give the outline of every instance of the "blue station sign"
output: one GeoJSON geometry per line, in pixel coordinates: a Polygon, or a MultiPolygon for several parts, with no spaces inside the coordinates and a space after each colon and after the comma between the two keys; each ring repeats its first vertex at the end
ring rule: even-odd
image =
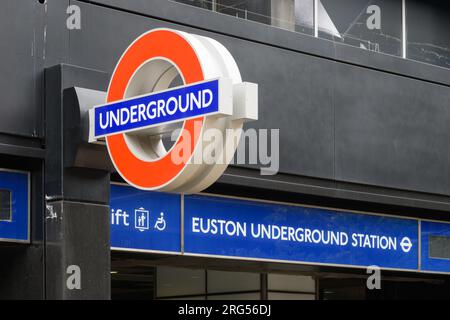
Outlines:
{"type": "Polygon", "coordinates": [[[134,131],[140,131],[163,125],[164,125],[202,116],[221,115],[232,115],[232,84],[230,79],[220,78],[222,79],[214,79],[152,93],[97,106],[90,110],[91,115],[90,119],[93,130],[93,136],[89,139],[93,141],[109,135],[134,131]]]}
{"type": "Polygon", "coordinates": [[[7,170],[0,170],[0,241],[13,242],[19,242],[26,243],[30,242],[30,212],[29,208],[30,204],[30,178],[28,172],[23,172],[7,170]]]}
{"type": "Polygon", "coordinates": [[[450,273],[450,223],[439,222],[339,210],[206,195],[180,195],[143,191],[124,185],[111,185],[111,247],[116,250],[170,253],[185,255],[281,262],[358,267],[376,266],[386,269],[450,273]]]}
{"type": "Polygon", "coordinates": [[[284,205],[232,199],[200,196],[185,196],[185,253],[232,257],[339,265],[364,266],[375,265],[385,268],[417,270],[418,265],[418,225],[416,220],[403,219],[299,206],[284,205]]]}

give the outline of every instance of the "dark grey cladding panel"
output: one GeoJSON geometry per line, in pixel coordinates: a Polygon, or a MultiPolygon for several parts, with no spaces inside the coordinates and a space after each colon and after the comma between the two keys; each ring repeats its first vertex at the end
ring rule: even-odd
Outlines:
{"type": "Polygon", "coordinates": [[[335,84],[336,126],[336,179],[389,187],[435,193],[450,194],[450,150],[449,146],[450,136],[450,91],[447,87],[389,74],[338,63],[336,67],[338,79],[335,84]]]}
{"type": "Polygon", "coordinates": [[[62,201],[47,203],[46,208],[46,253],[45,257],[46,267],[46,298],[51,300],[56,299],[110,299],[110,241],[109,206],[62,201]],[[67,268],[74,265],[79,266],[81,274],[81,288],[70,290],[67,286],[68,273],[67,268]]]}
{"type": "Polygon", "coordinates": [[[70,109],[78,106],[68,103],[66,94],[66,104],[64,104],[63,91],[68,88],[77,87],[106,91],[109,75],[104,72],[62,64],[46,69],[46,140],[47,144],[46,175],[46,196],[53,198],[62,198],[80,201],[91,201],[103,203],[109,203],[109,171],[83,170],[68,167],[73,166],[73,157],[79,143],[80,143],[76,128],[79,124],[76,111],[70,109]],[[91,186],[88,190],[82,186],[87,183],[91,186]],[[64,157],[60,158],[63,153],[64,157]]]}
{"type": "Polygon", "coordinates": [[[2,258],[0,262],[0,272],[2,275],[0,287],[0,299],[5,300],[25,299],[36,300],[40,300],[44,298],[44,290],[42,285],[44,272],[42,259],[43,260],[44,255],[42,246],[16,245],[1,245],[0,252],[2,258]]]}
{"type": "Polygon", "coordinates": [[[332,179],[334,174],[333,169],[334,138],[333,127],[333,62],[276,48],[258,45],[241,41],[230,41],[226,39],[221,40],[230,50],[238,62],[244,80],[259,83],[259,120],[249,123],[245,126],[264,129],[279,129],[280,172],[309,176],[332,179]]]}
{"type": "Polygon", "coordinates": [[[40,106],[36,102],[36,87],[35,68],[41,58],[36,50],[35,33],[35,11],[40,9],[35,2],[10,0],[3,0],[1,3],[0,16],[1,25],[0,32],[0,38],[2,42],[2,46],[0,52],[1,63],[0,64],[0,100],[2,108],[0,120],[0,133],[16,134],[31,137],[35,137],[40,136],[41,115],[40,106]]]}
{"type": "MultiPolygon", "coordinates": [[[[40,5],[42,9],[42,13],[38,15],[40,24],[36,26],[41,28],[37,30],[37,41],[38,51],[44,58],[44,67],[50,67],[62,63],[68,63],[67,59],[69,50],[72,49],[69,47],[70,31],[66,27],[66,21],[68,16],[66,13],[67,8],[74,0],[46,0],[45,5],[40,5]]],[[[29,1],[33,2],[34,0],[29,1]]]]}
{"type": "Polygon", "coordinates": [[[43,5],[37,0],[18,1],[14,0],[2,0],[0,6],[0,38],[2,42],[2,47],[0,51],[0,100],[2,108],[0,120],[0,133],[19,135],[25,137],[43,137],[44,124],[43,119],[43,91],[44,66],[64,62],[66,53],[68,34],[65,25],[66,16],[65,12],[70,0],[49,0],[43,5]]]}
{"type": "Polygon", "coordinates": [[[87,68],[100,70],[111,74],[115,66],[122,54],[135,38],[145,32],[157,27],[167,27],[171,25],[165,23],[138,15],[127,13],[122,11],[95,6],[91,4],[76,2],[80,8],[82,17],[80,30],[70,30],[70,37],[68,63],[87,68]]]}
{"type": "Polygon", "coordinates": [[[260,94],[259,120],[248,125],[267,129],[275,128],[280,129],[280,140],[281,172],[333,179],[333,108],[332,104],[333,62],[327,60],[282,49],[190,28],[115,10],[92,6],[88,9],[89,4],[80,4],[85,16],[81,31],[72,31],[70,41],[70,63],[111,73],[122,53],[133,40],[142,33],[157,27],[169,27],[209,36],[218,40],[229,49],[237,61],[244,81],[258,82],[260,94]]]}

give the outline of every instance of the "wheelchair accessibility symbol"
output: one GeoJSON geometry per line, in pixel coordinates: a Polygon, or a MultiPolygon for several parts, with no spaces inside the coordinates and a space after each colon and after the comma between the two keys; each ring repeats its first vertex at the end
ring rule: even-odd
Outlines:
{"type": "Polygon", "coordinates": [[[161,231],[165,230],[166,226],[166,222],[164,218],[164,213],[162,212],[161,211],[160,216],[157,220],[154,226],[154,228],[160,231],[161,231]]]}

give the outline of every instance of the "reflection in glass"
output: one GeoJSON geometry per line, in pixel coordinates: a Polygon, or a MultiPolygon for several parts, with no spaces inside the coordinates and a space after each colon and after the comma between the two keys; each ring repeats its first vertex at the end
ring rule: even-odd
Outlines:
{"type": "Polygon", "coordinates": [[[434,0],[421,1],[417,0],[410,0],[406,2],[406,17],[407,39],[407,58],[408,58],[443,67],[450,68],[450,4],[448,1],[434,0]]]}
{"type": "Polygon", "coordinates": [[[270,24],[271,20],[271,0],[248,1],[236,0],[215,0],[215,11],[225,14],[235,16],[235,17],[258,22],[266,24],[270,24]]]}
{"type": "Polygon", "coordinates": [[[207,275],[207,287],[208,294],[215,293],[224,293],[231,292],[238,293],[244,291],[257,291],[259,296],[260,284],[260,275],[257,273],[242,272],[228,271],[224,271],[208,270],[207,275]]]}
{"type": "MultiPolygon", "coordinates": [[[[319,33],[319,37],[372,51],[398,56],[402,56],[402,0],[317,0],[317,26],[319,33]]],[[[407,0],[406,5],[406,32],[407,38],[406,49],[407,58],[443,67],[450,68],[450,37],[448,33],[450,29],[450,2],[437,0],[407,0]]],[[[171,0],[243,19],[259,22],[292,31],[314,35],[314,0],[171,0]]]]}
{"type": "Polygon", "coordinates": [[[295,0],[295,31],[302,33],[309,34],[314,34],[314,0],[295,0]]]}
{"type": "Polygon", "coordinates": [[[319,0],[318,5],[318,21],[319,37],[354,46],[367,50],[389,54],[398,56],[402,55],[402,0],[319,0]]]}
{"type": "Polygon", "coordinates": [[[292,293],[273,292],[269,292],[268,295],[268,300],[315,300],[315,295],[313,294],[292,293]]]}
{"type": "Polygon", "coordinates": [[[314,294],[316,290],[316,282],[314,278],[310,276],[295,275],[279,274],[274,274],[270,273],[272,274],[268,274],[268,291],[290,292],[305,293],[310,293],[314,294]]]}
{"type": "Polygon", "coordinates": [[[186,4],[201,8],[209,10],[212,10],[212,4],[211,0],[205,1],[207,0],[174,0],[177,2],[186,4]]]}
{"type": "Polygon", "coordinates": [[[260,293],[255,292],[253,293],[236,293],[232,294],[214,295],[208,296],[208,300],[260,300],[260,293]]]}
{"type": "Polygon", "coordinates": [[[197,295],[203,295],[206,293],[205,286],[205,271],[202,269],[195,269],[179,268],[163,266],[157,266],[157,290],[156,294],[157,298],[197,295]]]}
{"type": "Polygon", "coordinates": [[[197,7],[240,18],[278,27],[283,29],[313,35],[314,0],[174,0],[177,2],[192,5],[197,7]]]}

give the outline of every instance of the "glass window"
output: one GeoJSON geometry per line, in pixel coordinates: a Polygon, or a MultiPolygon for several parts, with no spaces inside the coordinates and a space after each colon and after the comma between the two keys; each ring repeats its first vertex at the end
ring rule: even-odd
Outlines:
{"type": "Polygon", "coordinates": [[[235,16],[235,17],[255,21],[266,24],[271,24],[271,0],[248,0],[244,1],[240,0],[215,0],[215,11],[225,14],[235,16]]]}
{"type": "Polygon", "coordinates": [[[205,9],[210,10],[212,10],[212,0],[174,0],[177,2],[194,6],[205,9]]]}
{"type": "MultiPolygon", "coordinates": [[[[350,278],[321,278],[319,282],[320,299],[325,300],[362,300],[366,298],[366,283],[364,279],[350,278]]],[[[377,289],[372,291],[378,291],[377,289]]]]}
{"type": "Polygon", "coordinates": [[[12,191],[4,189],[0,190],[0,221],[11,221],[12,217],[11,216],[11,192],[12,191]]]}
{"type": "Polygon", "coordinates": [[[112,258],[111,265],[111,300],[151,300],[155,299],[155,282],[156,280],[154,267],[143,267],[133,266],[122,262],[125,261],[116,258],[112,258]]]}
{"type": "Polygon", "coordinates": [[[271,2],[271,25],[288,30],[312,35],[314,31],[314,25],[313,21],[314,17],[314,0],[275,0],[271,2]]]}
{"type": "Polygon", "coordinates": [[[313,35],[314,0],[207,0],[174,0],[177,2],[192,5],[197,7],[240,18],[278,27],[289,30],[313,35]]]}
{"type": "Polygon", "coordinates": [[[260,300],[260,295],[259,291],[254,293],[242,293],[232,294],[214,295],[210,295],[208,296],[208,300],[260,300]]]}
{"type": "Polygon", "coordinates": [[[310,293],[315,293],[316,289],[316,283],[314,278],[309,276],[288,275],[280,274],[268,274],[268,290],[295,292],[310,293]]]}
{"type": "Polygon", "coordinates": [[[261,279],[259,273],[239,272],[181,268],[162,266],[158,266],[156,274],[157,281],[156,292],[157,299],[177,299],[181,298],[188,299],[219,299],[260,299],[260,283],[261,279]]]}
{"type": "Polygon", "coordinates": [[[197,295],[205,295],[205,270],[199,269],[191,269],[157,266],[157,298],[182,296],[197,295]]]}
{"type": "Polygon", "coordinates": [[[402,0],[319,0],[318,5],[318,21],[319,37],[369,50],[398,56],[402,56],[402,0]]]}
{"type": "Polygon", "coordinates": [[[260,290],[260,274],[258,273],[239,272],[223,271],[208,270],[207,272],[208,294],[211,293],[240,292],[238,291],[256,291],[260,290]]]}
{"type": "Polygon", "coordinates": [[[206,300],[206,297],[204,296],[192,296],[187,297],[183,296],[184,297],[167,298],[159,298],[159,300],[206,300]]]}
{"type": "Polygon", "coordinates": [[[407,53],[408,58],[443,67],[450,68],[450,37],[449,33],[450,27],[450,1],[434,0],[421,1],[417,0],[407,0],[406,5],[407,53]]]}
{"type": "Polygon", "coordinates": [[[295,31],[302,33],[313,35],[314,33],[314,0],[295,0],[295,31]]]}
{"type": "Polygon", "coordinates": [[[315,300],[315,295],[313,294],[308,294],[290,293],[270,292],[268,294],[268,300],[315,300]]]}

